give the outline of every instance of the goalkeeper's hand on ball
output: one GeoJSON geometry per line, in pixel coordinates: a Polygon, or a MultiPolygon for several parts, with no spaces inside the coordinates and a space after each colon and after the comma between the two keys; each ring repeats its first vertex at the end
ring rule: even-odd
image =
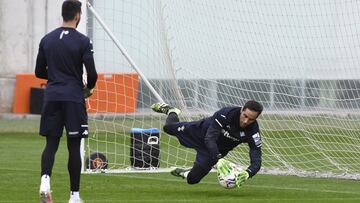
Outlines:
{"type": "Polygon", "coordinates": [[[238,170],[239,170],[234,163],[231,162],[222,158],[217,162],[217,173],[218,177],[223,176],[227,176],[231,173],[236,173],[236,184],[238,188],[242,186],[249,177],[249,173],[247,171],[243,171],[239,172],[238,170]]]}
{"type": "Polygon", "coordinates": [[[237,173],[236,180],[236,184],[238,188],[242,186],[249,177],[249,173],[247,171],[244,171],[240,172],[238,175],[237,173]]]}
{"type": "Polygon", "coordinates": [[[229,175],[232,171],[232,162],[229,161],[224,159],[224,158],[220,159],[219,159],[217,163],[217,175],[220,176],[225,176],[229,175]]]}
{"type": "Polygon", "coordinates": [[[85,87],[84,90],[84,95],[85,99],[89,97],[93,94],[93,90],[95,89],[90,89],[87,87],[85,87]]]}

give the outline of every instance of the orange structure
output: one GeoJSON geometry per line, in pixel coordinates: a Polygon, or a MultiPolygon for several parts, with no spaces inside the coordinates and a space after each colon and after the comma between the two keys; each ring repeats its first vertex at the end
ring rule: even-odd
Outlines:
{"type": "Polygon", "coordinates": [[[14,98],[13,103],[13,113],[29,113],[30,111],[30,88],[33,87],[41,87],[43,83],[44,85],[47,81],[42,79],[36,78],[34,74],[17,74],[16,77],[16,82],[14,98]]]}
{"type": "MultiPolygon", "coordinates": [[[[99,112],[103,113],[112,112],[136,112],[136,106],[138,90],[138,74],[134,73],[122,73],[120,74],[116,73],[114,74],[98,74],[98,80],[93,95],[89,98],[88,107],[88,112],[99,112]]],[[[13,107],[13,113],[30,113],[30,87],[40,87],[48,81],[36,78],[34,74],[16,74],[16,83],[14,100],[13,107]]]]}
{"type": "Polygon", "coordinates": [[[104,113],[109,112],[136,112],[136,106],[138,90],[138,74],[130,73],[125,73],[123,74],[99,74],[98,79],[93,95],[89,98],[89,102],[90,106],[88,106],[88,112],[100,112],[104,113]]]}

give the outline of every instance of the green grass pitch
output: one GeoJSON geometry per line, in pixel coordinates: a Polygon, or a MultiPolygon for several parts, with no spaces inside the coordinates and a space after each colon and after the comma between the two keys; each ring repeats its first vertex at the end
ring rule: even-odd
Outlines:
{"type": "MultiPolygon", "coordinates": [[[[304,178],[292,176],[278,176],[258,174],[247,182],[241,189],[228,190],[221,188],[218,184],[214,173],[209,174],[202,182],[196,185],[188,185],[184,180],[174,177],[167,173],[159,173],[153,174],[138,173],[134,174],[82,174],[81,179],[81,195],[86,203],[109,202],[165,202],[239,202],[243,203],[270,202],[276,203],[289,202],[293,203],[302,202],[326,203],[341,202],[360,202],[360,181],[350,180],[311,178],[304,178]]],[[[45,139],[37,135],[37,127],[30,128],[28,124],[0,120],[0,202],[6,202],[25,203],[38,202],[38,193],[40,177],[40,156],[45,143],[45,139]],[[21,126],[11,126],[16,124],[21,126]]],[[[67,202],[69,197],[69,180],[67,170],[67,159],[66,140],[63,139],[56,157],[52,179],[53,198],[55,203],[67,202]]]]}

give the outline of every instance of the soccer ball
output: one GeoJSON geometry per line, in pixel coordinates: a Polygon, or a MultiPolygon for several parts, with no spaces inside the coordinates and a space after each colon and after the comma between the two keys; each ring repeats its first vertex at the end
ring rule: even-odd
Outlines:
{"type": "Polygon", "coordinates": [[[104,154],[100,152],[94,152],[89,155],[91,156],[86,159],[86,168],[89,169],[96,170],[100,170],[107,169],[108,165],[108,161],[105,155],[106,154],[104,154]]]}
{"type": "Polygon", "coordinates": [[[230,174],[226,175],[227,176],[222,176],[218,174],[218,181],[221,186],[226,189],[231,189],[236,188],[236,178],[238,174],[242,171],[242,168],[233,163],[230,163],[231,170],[230,174]]]}
{"type": "Polygon", "coordinates": [[[236,187],[236,174],[232,172],[232,173],[228,174],[230,175],[224,176],[218,176],[218,180],[220,185],[225,188],[228,189],[232,189],[236,187]]]}

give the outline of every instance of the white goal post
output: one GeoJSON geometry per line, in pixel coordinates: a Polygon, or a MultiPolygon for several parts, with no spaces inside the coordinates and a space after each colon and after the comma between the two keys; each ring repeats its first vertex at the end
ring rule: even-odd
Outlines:
{"type": "MultiPolygon", "coordinates": [[[[183,109],[182,120],[192,120],[208,116],[223,106],[240,106],[250,99],[254,99],[262,103],[266,109],[259,119],[263,143],[263,164],[261,173],[360,179],[360,39],[358,35],[360,28],[357,18],[360,12],[356,1],[322,0],[316,2],[307,0],[291,1],[280,1],[276,0],[262,1],[211,0],[207,1],[175,0],[138,0],[126,1],[105,0],[88,2],[88,35],[93,41],[97,70],[101,75],[94,94],[89,100],[89,119],[90,135],[85,144],[85,158],[99,152],[107,157],[107,172],[153,172],[166,171],[173,167],[192,167],[195,151],[180,146],[177,139],[161,131],[166,116],[151,112],[150,105],[155,102],[164,101],[183,109]]],[[[246,168],[249,163],[247,144],[241,144],[227,158],[246,168]]]]}

